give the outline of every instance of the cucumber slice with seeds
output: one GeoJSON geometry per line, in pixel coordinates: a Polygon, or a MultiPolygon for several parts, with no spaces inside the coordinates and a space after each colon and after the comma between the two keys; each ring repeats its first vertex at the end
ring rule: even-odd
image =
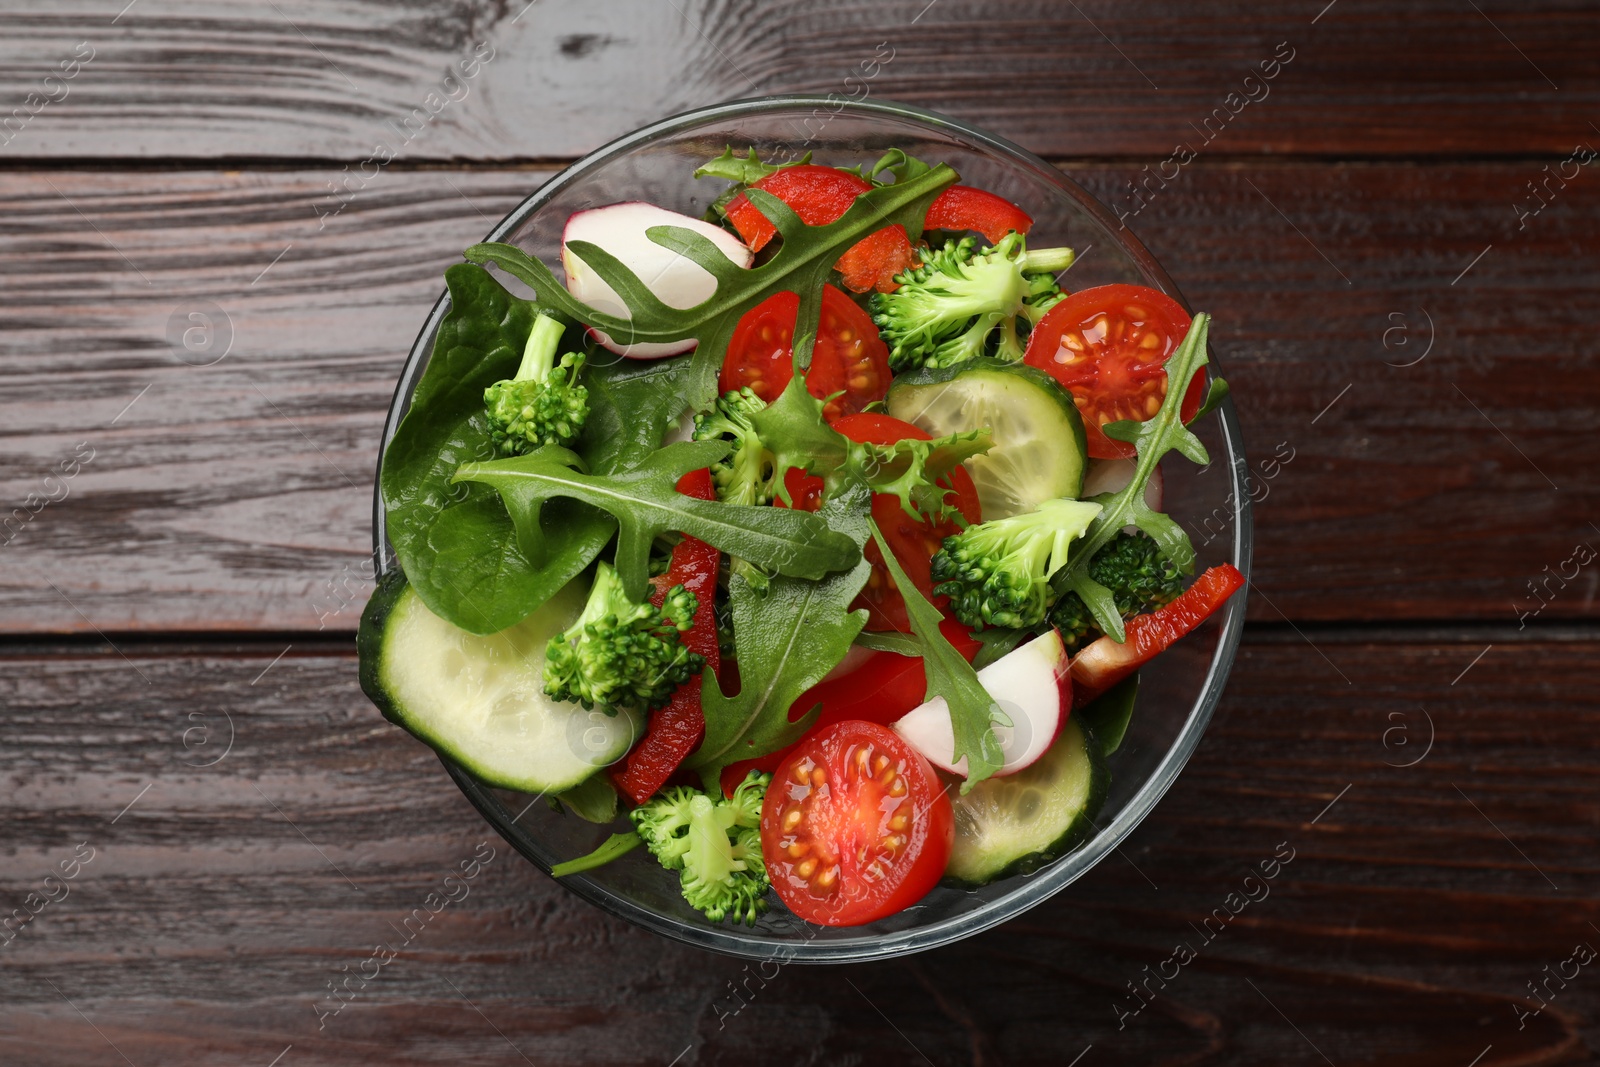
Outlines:
{"type": "Polygon", "coordinates": [[[966,461],[974,482],[985,521],[1031,512],[1046,500],[1080,496],[1088,456],[1081,418],[1070,394],[1046,373],[1024,364],[977,358],[951,367],[898,376],[886,396],[889,415],[912,423],[935,436],[981,428],[990,429],[994,443],[989,452],[966,461]]]}
{"type": "Polygon", "coordinates": [[[546,644],[576,619],[584,606],[589,579],[587,573],[562,589],[523,622],[492,635],[472,635],[432,613],[398,571],[385,576],[363,615],[358,635],[361,686],[385,716],[487,784],[532,793],[559,792],[576,786],[625,754],[643,729],[639,716],[626,709],[613,714],[547,698],[542,689],[546,644]]]}
{"type": "Polygon", "coordinates": [[[1106,795],[1110,776],[1097,742],[1074,716],[1067,721],[1055,743],[1038,761],[1014,775],[988,778],[963,795],[952,793],[956,838],[945,877],[970,885],[984,885],[1006,875],[1030,872],[1069,852],[1094,832],[1093,820],[1106,795]]]}

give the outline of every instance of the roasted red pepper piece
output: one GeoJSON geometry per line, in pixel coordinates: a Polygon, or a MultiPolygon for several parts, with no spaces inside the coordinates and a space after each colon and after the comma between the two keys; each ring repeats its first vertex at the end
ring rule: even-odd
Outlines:
{"type": "MultiPolygon", "coordinates": [[[[676,689],[668,704],[652,713],[645,735],[626,757],[610,769],[611,778],[621,792],[640,805],[654,795],[702,741],[705,725],[701,699],[701,677],[693,677],[676,689]]],[[[720,553],[715,547],[687,535],[674,547],[667,575],[653,579],[652,602],[660,606],[668,589],[682,583],[698,600],[692,627],[681,636],[687,648],[704,656],[710,669],[716,670],[721,662],[714,608],[720,553]]],[[[676,487],[680,493],[702,499],[716,498],[709,471],[701,470],[685,474],[676,487]]]]}
{"type": "Polygon", "coordinates": [[[981,233],[990,244],[996,244],[1011,230],[1026,235],[1033,222],[1032,218],[1015,205],[997,195],[972,187],[955,185],[942,192],[931,204],[925,218],[925,227],[929,229],[968,230],[981,233]]]}
{"type": "MultiPolygon", "coordinates": [[[[860,194],[874,188],[873,184],[860,176],[828,167],[808,164],[782,168],[752,184],[789,205],[806,225],[824,225],[840,218],[860,194]]],[[[873,233],[845,251],[836,265],[847,288],[860,293],[875,289],[888,293],[898,287],[893,277],[915,264],[916,256],[904,227],[896,224],[873,233]]],[[[776,227],[741,193],[727,207],[726,216],[752,250],[759,251],[776,233],[776,227]]]]}
{"type": "Polygon", "coordinates": [[[1186,590],[1170,603],[1154,612],[1136,616],[1125,623],[1125,642],[1119,643],[1109,636],[1103,636],[1082,649],[1071,661],[1074,707],[1081,707],[1125,678],[1162,651],[1197,627],[1225,603],[1232,594],[1246,583],[1243,576],[1232,564],[1223,564],[1207,570],[1186,590]]]}

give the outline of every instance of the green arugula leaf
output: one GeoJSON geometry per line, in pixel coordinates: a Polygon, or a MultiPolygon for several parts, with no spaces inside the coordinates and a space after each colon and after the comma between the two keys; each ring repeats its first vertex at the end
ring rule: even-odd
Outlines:
{"type": "Polygon", "coordinates": [[[550,873],[554,877],[559,878],[588,871],[605,865],[626,854],[642,844],[642,837],[635,831],[613,834],[590,854],[552,866],[550,873]]]}
{"type": "Polygon", "coordinates": [[[478,635],[496,632],[521,621],[587,566],[608,542],[615,528],[610,516],[567,500],[548,517],[563,537],[551,544],[547,559],[537,568],[519,552],[513,522],[490,488],[451,484],[460,463],[496,458],[484,412],[483,389],[515,373],[538,306],[510,294],[480,266],[458,263],[445,271],[452,306],[440,324],[434,348],[410,405],[382,459],[381,482],[389,540],[410,583],[431,611],[457,626],[478,635]]]}
{"type": "Polygon", "coordinates": [[[884,226],[899,223],[917,233],[930,202],[960,176],[942,163],[920,177],[864,192],[840,218],[826,225],[808,226],[780,200],[756,188],[745,191],[748,198],[775,226],[783,241],[769,261],[747,269],[732,262],[706,237],[682,227],[656,226],[646,232],[650,240],[702,266],[717,282],[713,295],[694,308],[676,309],[659,300],[637,276],[613,256],[590,242],[574,241],[567,247],[609,284],[631,311],[626,318],[598,311],[571,296],[546,265],[513,245],[496,243],[475,245],[464,253],[471,262],[496,263],[531,287],[542,303],[627,343],[699,339],[683,390],[688,404],[698,410],[707,409],[717,394],[717,378],[732,332],[743,314],[775,293],[792,290],[800,297],[793,346],[795,367],[802,370],[809,366],[823,290],[835,262],[845,249],[884,226]]]}
{"type": "Polygon", "coordinates": [[[952,762],[967,757],[968,774],[960,792],[964,793],[999,770],[1005,760],[992,726],[996,722],[1008,723],[1007,717],[978,680],[976,671],[939,630],[942,615],[919,591],[894,556],[874,522],[871,533],[903,598],[913,634],[921,645],[927,684],[925,700],[941,696],[948,706],[955,742],[952,762]]]}
{"type": "Polygon", "coordinates": [[[636,467],[606,475],[588,475],[573,469],[582,465],[580,458],[568,450],[549,445],[525,456],[461,465],[455,480],[488,484],[499,492],[516,527],[522,554],[537,562],[545,558],[549,524],[541,521],[543,507],[555,498],[571,498],[610,513],[618,522],[615,568],[629,598],[644,601],[649,574],[649,550],[656,535],[680,531],[777,574],[813,579],[857,565],[860,549],[850,538],[832,531],[820,515],[783,508],[755,508],[698,499],[676,492],[675,485],[683,474],[706,467],[727,453],[727,442],[678,442],[651,454],[636,467]]]}
{"type": "Polygon", "coordinates": [[[890,631],[863,631],[855,639],[854,644],[877,651],[884,651],[907,657],[919,657],[921,653],[921,645],[916,638],[906,634],[890,631]]]}
{"type": "Polygon", "coordinates": [[[899,148],[892,148],[881,157],[865,175],[870,180],[877,182],[881,173],[888,172],[893,175],[896,183],[902,183],[921,176],[932,169],[930,165],[919,159],[909,155],[899,148]]]}
{"type": "MultiPolygon", "coordinates": [[[[1073,545],[1074,560],[1051,580],[1058,593],[1073,590],[1081,597],[1103,632],[1119,642],[1126,638],[1123,621],[1110,591],[1089,576],[1088,562],[1127,525],[1132,523],[1155,540],[1162,553],[1184,573],[1193,572],[1195,555],[1190,538],[1176,521],[1148,506],[1144,497],[1144,487],[1166,453],[1174,450],[1201,466],[1209,462],[1208,452],[1197,436],[1183,424],[1181,403],[1193,379],[1208,363],[1206,342],[1211,316],[1197,313],[1186,336],[1166,362],[1167,394],[1156,415],[1144,422],[1122,421],[1103,426],[1106,436],[1136,445],[1136,468],[1130,483],[1118,492],[1089,498],[1103,507],[1080,540],[1073,545]]],[[[1213,382],[1206,403],[1213,407],[1226,393],[1226,385],[1219,380],[1213,382]]]]}
{"type": "Polygon", "coordinates": [[[699,167],[693,173],[693,178],[712,177],[728,179],[741,185],[750,185],[785,167],[807,164],[811,161],[812,153],[808,151],[803,157],[795,161],[778,164],[768,164],[759,159],[754,148],[750,146],[745,157],[736,156],[731,146],[727,146],[722,154],[699,167]]]}
{"type": "Polygon", "coordinates": [[[993,444],[989,429],[966,431],[927,441],[906,439],[889,445],[854,442],[827,424],[823,416],[824,402],[811,396],[798,374],[773,403],[750,415],[750,421],[763,445],[773,454],[774,481],[780,497],[789,502],[784,475],[793,468],[824,478],[825,494],[834,494],[850,480],[863,480],[872,492],[897,495],[907,513],[920,521],[925,517],[944,518],[956,511],[948,500],[949,488],[935,484],[971,456],[986,452],[993,444]]]}
{"type": "Polygon", "coordinates": [[[972,662],[973,670],[980,670],[1005,656],[1035,635],[1034,631],[991,626],[979,631],[971,633],[970,636],[982,645],[972,662]]]}
{"type": "MultiPolygon", "coordinates": [[[[701,696],[706,725],[705,739],[686,764],[698,773],[707,790],[719,789],[722,769],[737,761],[759,757],[792,744],[814,723],[818,712],[814,707],[796,723],[789,720],[791,705],[842,660],[869,617],[864,609],[849,611],[849,606],[864,585],[872,567],[863,558],[853,569],[813,582],[781,577],[770,579],[766,593],[757,592],[738,574],[729,579],[729,600],[739,666],[740,689],[735,696],[724,696],[712,671],[705,673],[701,696]]],[[[858,484],[825,500],[818,513],[858,547],[866,541],[870,497],[865,487],[858,484]]]]}

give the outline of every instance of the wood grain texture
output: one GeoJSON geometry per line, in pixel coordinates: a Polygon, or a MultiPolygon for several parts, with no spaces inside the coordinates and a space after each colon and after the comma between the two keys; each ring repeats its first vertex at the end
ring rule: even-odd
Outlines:
{"type": "Polygon", "coordinates": [[[770,5],[751,0],[630,0],[600,4],[569,0],[287,0],[262,6],[217,5],[196,0],[138,0],[118,17],[110,4],[77,2],[11,12],[0,48],[0,112],[23,109],[1,158],[325,158],[358,161],[419,108],[437,114],[401,148],[407,160],[521,160],[571,157],[666,114],[727,99],[796,92],[899,100],[946,111],[1052,155],[1166,155],[1221,106],[1239,113],[1211,148],[1217,152],[1386,155],[1564,153],[1591,135],[1600,92],[1592,51],[1600,16],[1577,0],[1526,7],[1436,0],[1267,3],[1168,0],[990,3],[979,0],[901,0],[770,5]],[[474,56],[481,43],[493,57],[464,83],[444,83],[454,64],[474,56]],[[1268,86],[1245,84],[1245,77],[1276,54],[1294,58],[1268,86]],[[74,53],[93,57],[66,83],[41,81],[74,53]],[[1226,103],[1230,92],[1261,98],[1250,105],[1226,103]]]}
{"type": "MultiPolygon", "coordinates": [[[[441,287],[440,271],[549,173],[535,168],[491,171],[387,171],[321,230],[314,210],[330,171],[0,174],[0,208],[12,222],[0,243],[0,521],[14,517],[0,547],[0,631],[352,630],[367,590],[371,481],[382,421],[404,354],[441,287]],[[168,340],[208,307],[233,340],[220,363],[168,340]]],[[[1600,185],[1587,170],[1519,229],[1513,206],[1539,168],[1528,165],[1211,165],[1195,162],[1128,220],[1196,304],[1218,316],[1213,338],[1234,393],[1254,467],[1258,548],[1253,618],[1308,620],[1475,617],[1514,625],[1593,616],[1600,569],[1570,563],[1579,542],[1600,545],[1591,452],[1600,403],[1589,315],[1600,280],[1600,185]]],[[[1074,166],[1069,173],[1119,210],[1132,213],[1128,167],[1074,166]]]]}
{"type": "Polygon", "coordinates": [[[839,1063],[856,1055],[886,1062],[948,1063],[1064,1064],[1091,1043],[1096,1063],[1316,1063],[1408,1064],[1462,1067],[1489,1047],[1479,1066],[1579,1062],[1600,1046],[1596,976],[1587,966],[1519,1029],[1517,1012],[1539,1007],[1529,990],[1583,943],[1600,947],[1593,780],[1600,767],[1590,643],[1523,642],[1511,652],[1538,672],[1506,672],[1488,661],[1451,686],[1474,646],[1332,639],[1322,650],[1362,685],[1357,704],[1293,635],[1246,643],[1217,720],[1173,791],[1119,852],[1055,898],[998,930],[920,957],[845,969],[748,965],[680,947],[604,916],[558,888],[493,838],[425,749],[380,720],[355,687],[353,656],[333,648],[187,648],[0,655],[6,859],[0,901],[9,912],[82,842],[95,851],[67,892],[0,948],[0,1061],[49,1067],[110,1063],[246,1065],[289,1064],[662,1064],[839,1063]],[[313,1003],[378,944],[485,839],[496,852],[463,898],[437,915],[398,958],[320,1030],[313,1003]],[[1197,929],[1274,851],[1294,857],[1228,924],[1197,929]],[[1159,969],[1181,942],[1197,953],[1140,1011],[1126,986],[1159,969]],[[1427,740],[1418,708],[1430,709],[1437,732],[1429,754],[1409,768],[1427,740]],[[1400,721],[1411,730],[1409,749],[1388,733],[1400,721]]]}

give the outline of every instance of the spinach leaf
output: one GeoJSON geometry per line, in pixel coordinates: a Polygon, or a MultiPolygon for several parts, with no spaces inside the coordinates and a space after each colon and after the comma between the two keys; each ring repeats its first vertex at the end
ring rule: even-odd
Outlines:
{"type": "Polygon", "coordinates": [[[1072,714],[1090,728],[1104,755],[1110,756],[1119,748],[1126,734],[1136,702],[1138,687],[1138,674],[1134,673],[1072,714]]]}
{"type": "Polygon", "coordinates": [[[782,508],[755,508],[698,499],[676,492],[675,485],[683,474],[706,467],[728,452],[727,442],[681,442],[653,452],[638,466],[608,475],[588,475],[572,469],[583,461],[569,450],[549,445],[525,456],[460,466],[456,480],[484,483],[498,491],[516,526],[521,550],[528,559],[543,561],[550,541],[540,512],[554,498],[570,498],[610,513],[619,523],[615,568],[628,596],[641,602],[647,593],[649,549],[655,536],[671,531],[687,534],[771,572],[802,578],[820,578],[829,572],[853,568],[860,559],[860,547],[848,537],[830,530],[822,515],[782,508]]]}
{"type": "Polygon", "coordinates": [[[927,686],[925,700],[941,697],[948,706],[955,742],[952,761],[967,757],[967,776],[960,791],[964,794],[1003,766],[1003,754],[991,724],[996,722],[1009,723],[1004,713],[978,680],[976,671],[938,629],[943,616],[914,586],[873,522],[872,535],[896,585],[903,597],[912,630],[922,647],[927,686]]]}
{"type": "Polygon", "coordinates": [[[589,392],[590,414],[574,447],[594,473],[609,474],[634,466],[659,447],[667,431],[687,406],[680,393],[688,366],[687,359],[633,360],[618,358],[614,364],[586,366],[582,380],[589,392]]]}
{"type": "Polygon", "coordinates": [[[610,539],[615,523],[604,513],[568,502],[549,518],[564,534],[541,566],[535,567],[518,550],[512,521],[490,488],[451,483],[459,464],[496,457],[484,414],[483,389],[515,373],[537,307],[508,293],[479,265],[456,264],[445,271],[452,307],[441,323],[431,358],[404,417],[383,458],[381,483],[389,537],[407,579],[431,611],[459,627],[477,634],[493,633],[522,620],[588,565],[610,539]]]}
{"type": "Polygon", "coordinates": [[[716,398],[719,367],[737,322],[748,310],[779,291],[798,292],[797,330],[793,338],[794,365],[802,370],[809,366],[824,286],[838,257],[851,245],[884,226],[899,223],[915,234],[932,200],[959,177],[943,163],[917,178],[864,192],[839,219],[825,225],[807,226],[790,207],[760,189],[747,189],[745,196],[773,223],[783,241],[769,261],[747,269],[731,261],[707,237],[679,226],[656,226],[646,232],[650,240],[698,264],[717,280],[712,297],[690,309],[676,309],[657,298],[636,274],[596,244],[576,240],[566,247],[602,277],[628,306],[629,318],[600,312],[571,296],[546,265],[515,246],[499,243],[479,244],[464,252],[469,261],[496,263],[533,288],[542,303],[572,318],[633,343],[698,339],[684,388],[687,403],[702,411],[716,398]]]}
{"type": "MultiPolygon", "coordinates": [[[[706,726],[704,741],[686,763],[698,773],[707,791],[720,788],[721,771],[731,763],[762,756],[792,744],[814,723],[818,709],[812,708],[797,722],[789,722],[792,704],[842,660],[869,617],[865,609],[848,610],[871,570],[864,558],[851,569],[813,582],[778,576],[769,580],[765,593],[755,590],[737,573],[729,581],[729,599],[739,666],[740,690],[733,697],[723,695],[714,674],[707,672],[701,691],[706,726]]],[[[866,540],[870,494],[858,483],[826,499],[818,512],[858,548],[866,540]]]]}
{"type": "MultiPolygon", "coordinates": [[[[1206,342],[1211,316],[1197,313],[1186,336],[1166,362],[1167,394],[1158,412],[1146,422],[1118,421],[1102,427],[1108,437],[1136,445],[1136,469],[1128,485],[1118,492],[1089,498],[1103,507],[1073,547],[1074,560],[1051,580],[1058,594],[1069,590],[1078,593],[1104,633],[1120,643],[1126,638],[1123,621],[1112,593],[1089,575],[1088,562],[1127,525],[1132,523],[1155,540],[1163,554],[1184,573],[1193,572],[1195,553],[1188,535],[1174,519],[1149,507],[1144,498],[1144,487],[1166,453],[1175,450],[1198,465],[1210,462],[1204,444],[1186,426],[1181,416],[1181,403],[1193,379],[1208,363],[1206,342]]],[[[1227,392],[1226,382],[1213,380],[1201,412],[1212,410],[1227,392]]]]}

